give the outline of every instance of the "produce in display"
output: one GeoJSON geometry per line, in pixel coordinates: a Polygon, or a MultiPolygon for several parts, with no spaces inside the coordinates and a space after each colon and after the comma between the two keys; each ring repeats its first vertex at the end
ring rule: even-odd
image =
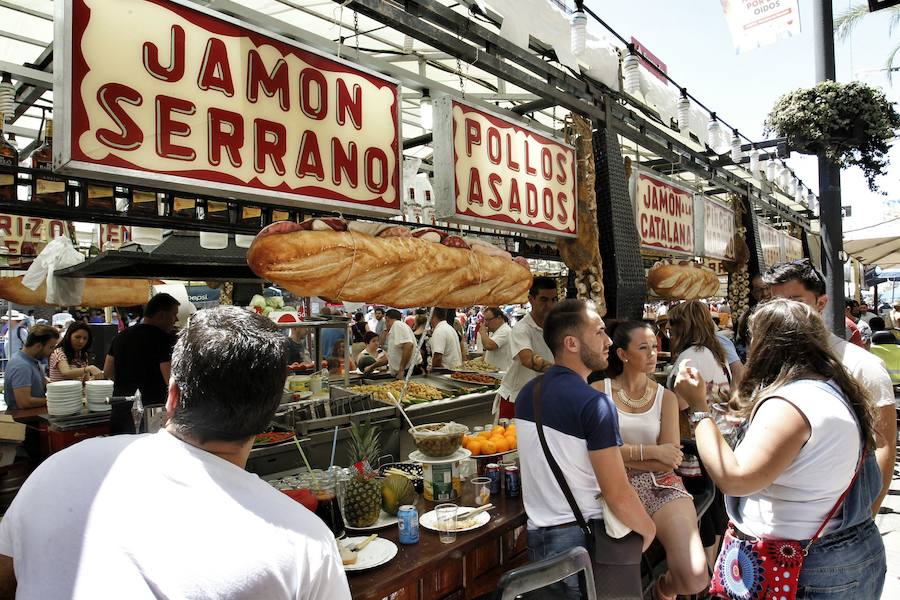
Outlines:
{"type": "Polygon", "coordinates": [[[443,458],[451,455],[460,448],[463,438],[468,431],[466,426],[452,422],[447,423],[432,423],[415,426],[409,430],[415,442],[417,449],[427,456],[435,458],[443,458]]]}
{"type": "Polygon", "coordinates": [[[401,505],[407,504],[411,504],[415,501],[416,493],[412,482],[409,477],[401,475],[392,475],[385,477],[382,484],[382,509],[392,516],[396,516],[401,505]]]}
{"type": "Polygon", "coordinates": [[[514,423],[506,427],[500,426],[496,426],[489,430],[482,431],[477,435],[468,435],[463,438],[462,445],[472,453],[472,456],[489,455],[511,451],[517,449],[516,427],[514,423]]]}
{"type": "Polygon", "coordinates": [[[301,296],[320,296],[337,301],[376,302],[397,307],[438,306],[496,305],[525,302],[532,282],[532,276],[524,259],[509,260],[486,252],[484,244],[469,245],[460,237],[432,228],[424,228],[410,232],[401,226],[381,226],[374,224],[348,224],[342,219],[310,219],[302,223],[280,222],[270,225],[258,234],[247,254],[248,265],[257,275],[301,296]]]}
{"type": "Polygon", "coordinates": [[[356,471],[347,484],[344,501],[344,515],[347,525],[357,528],[370,526],[377,520],[380,514],[382,502],[382,486],[381,481],[371,467],[376,457],[380,455],[380,444],[377,427],[370,424],[363,425],[354,423],[349,428],[350,440],[348,446],[348,452],[356,471]]]}
{"type": "Polygon", "coordinates": [[[497,372],[498,368],[488,362],[482,357],[479,358],[468,360],[462,363],[457,370],[489,372],[497,372]]]}
{"type": "Polygon", "coordinates": [[[652,291],[662,298],[670,299],[691,300],[710,297],[716,294],[719,288],[719,280],[715,272],[695,262],[686,260],[678,261],[666,259],[654,264],[649,271],[647,279],[648,285],[652,291]]]}
{"type": "MultiPolygon", "coordinates": [[[[153,285],[163,284],[160,280],[128,279],[84,278],[85,286],[79,306],[98,308],[109,306],[134,306],[146,304],[151,295],[153,285]]],[[[0,298],[7,300],[12,303],[30,306],[47,306],[46,297],[46,284],[41,284],[36,290],[32,290],[22,284],[22,276],[0,278],[0,298]]]]}
{"type": "MultiPolygon", "coordinates": [[[[379,401],[389,404],[395,404],[388,394],[392,394],[394,398],[399,400],[403,387],[403,381],[394,380],[386,383],[351,386],[348,390],[362,394],[367,394],[379,401]]],[[[405,395],[402,401],[405,405],[443,399],[446,394],[439,389],[431,385],[418,382],[410,381],[405,395]]]]}
{"type": "Polygon", "coordinates": [[[462,372],[456,372],[451,375],[451,379],[494,386],[498,385],[502,382],[497,378],[482,374],[462,372]]]}

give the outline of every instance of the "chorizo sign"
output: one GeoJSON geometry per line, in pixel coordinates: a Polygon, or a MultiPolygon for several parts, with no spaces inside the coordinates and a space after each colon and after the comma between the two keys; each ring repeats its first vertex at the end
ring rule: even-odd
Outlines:
{"type": "Polygon", "coordinates": [[[735,217],[732,209],[707,197],[703,196],[704,214],[704,224],[703,237],[704,249],[703,253],[706,257],[728,261],[734,261],[734,242],[735,226],[734,221],[735,217]]]}
{"type": "Polygon", "coordinates": [[[804,258],[803,247],[801,240],[785,233],[782,233],[782,241],[784,260],[787,261],[799,260],[804,258]]]}
{"type": "Polygon", "coordinates": [[[435,172],[436,215],[442,220],[473,223],[515,230],[532,231],[566,237],[576,237],[577,208],[574,148],[507,118],[449,97],[441,97],[434,101],[434,156],[435,172]]]}
{"type": "Polygon", "coordinates": [[[9,261],[10,265],[23,268],[27,267],[46,245],[50,241],[56,237],[69,235],[71,226],[67,221],[56,219],[47,219],[39,217],[29,217],[5,214],[0,214],[0,246],[5,247],[11,257],[9,261]]]}
{"type": "Polygon", "coordinates": [[[688,189],[657,176],[644,172],[638,172],[634,198],[637,227],[642,247],[650,250],[691,255],[694,253],[694,193],[688,189]]]}
{"type": "Polygon", "coordinates": [[[212,189],[231,196],[317,208],[346,209],[374,213],[396,213],[400,207],[398,83],[291,41],[182,0],[59,0],[54,53],[67,68],[59,69],[54,88],[55,114],[63,117],[54,143],[56,167],[64,172],[207,193],[212,189]]]}
{"type": "Polygon", "coordinates": [[[760,238],[761,249],[765,266],[769,268],[783,261],[781,250],[781,235],[779,231],[767,225],[760,223],[758,227],[760,238]]]}

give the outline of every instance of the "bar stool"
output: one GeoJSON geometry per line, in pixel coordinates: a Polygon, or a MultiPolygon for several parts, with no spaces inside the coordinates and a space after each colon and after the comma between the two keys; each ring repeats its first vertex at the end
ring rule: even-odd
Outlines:
{"type": "Polygon", "coordinates": [[[510,571],[503,575],[499,581],[494,598],[498,600],[512,600],[520,595],[537,590],[561,581],[572,575],[579,575],[579,583],[585,596],[586,600],[597,600],[596,592],[594,588],[591,560],[588,551],[579,545],[564,552],[510,571]]]}

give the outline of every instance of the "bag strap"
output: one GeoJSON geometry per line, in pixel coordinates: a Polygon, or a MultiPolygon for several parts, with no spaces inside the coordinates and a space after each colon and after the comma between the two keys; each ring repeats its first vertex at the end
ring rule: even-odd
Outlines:
{"type": "Polygon", "coordinates": [[[804,549],[804,556],[806,554],[813,543],[818,540],[825,527],[841,506],[849,493],[857,481],[866,453],[864,444],[863,446],[858,463],[853,477],[849,485],[839,498],[818,529],[807,545],[804,549]]]}
{"type": "Polygon", "coordinates": [[[542,385],[544,376],[540,375],[536,378],[532,396],[534,419],[539,440],[545,457],[550,468],[568,503],[579,526],[588,537],[592,534],[590,528],[584,518],[557,462],[550,452],[545,437],[542,424],[542,385]]]}

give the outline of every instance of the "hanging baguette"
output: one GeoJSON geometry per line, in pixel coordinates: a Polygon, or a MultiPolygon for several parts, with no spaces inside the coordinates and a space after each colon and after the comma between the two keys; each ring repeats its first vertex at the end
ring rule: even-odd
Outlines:
{"type": "MultiPolygon", "coordinates": [[[[152,285],[162,283],[156,280],[86,278],[81,301],[78,306],[101,308],[108,306],[134,306],[146,304],[150,297],[152,285]]],[[[43,284],[34,291],[22,284],[22,276],[17,277],[0,277],[0,297],[15,304],[30,306],[47,306],[46,297],[46,284],[43,284]]]]}
{"type": "Polygon", "coordinates": [[[647,279],[648,284],[652,291],[662,298],[677,300],[691,300],[705,298],[715,295],[718,291],[720,283],[718,278],[712,270],[704,267],[694,261],[675,261],[667,259],[654,264],[649,271],[647,279]]]}
{"type": "Polygon", "coordinates": [[[302,223],[279,222],[271,225],[258,234],[247,254],[248,265],[257,275],[302,296],[320,296],[342,301],[375,302],[395,307],[438,306],[456,307],[476,304],[497,305],[525,302],[533,278],[523,259],[512,260],[488,254],[468,245],[461,237],[431,228],[424,228],[405,234],[397,228],[389,228],[375,236],[339,219],[312,219],[302,223]]]}

